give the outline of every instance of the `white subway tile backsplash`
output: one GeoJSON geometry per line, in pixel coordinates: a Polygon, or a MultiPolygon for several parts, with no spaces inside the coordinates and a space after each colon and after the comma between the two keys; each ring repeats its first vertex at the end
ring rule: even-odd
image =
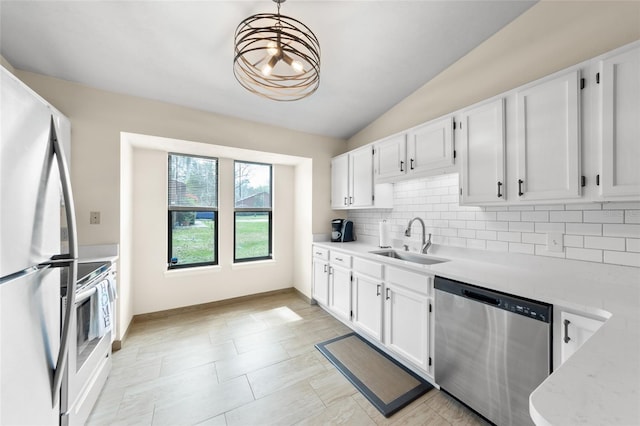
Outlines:
{"type": "Polygon", "coordinates": [[[584,239],[584,247],[586,248],[601,249],[621,251],[625,251],[626,244],[624,238],[603,237],[587,236],[584,239]]]}
{"type": "Polygon", "coordinates": [[[568,247],[566,249],[566,258],[571,259],[587,261],[596,262],[602,262],[603,256],[603,251],[601,250],[588,249],[568,247]]]}
{"type": "Polygon", "coordinates": [[[565,223],[552,223],[540,222],[536,222],[534,227],[535,231],[539,233],[558,232],[565,233],[565,223]]]}
{"type": "Polygon", "coordinates": [[[608,251],[604,251],[604,262],[614,264],[620,265],[640,267],[640,253],[626,252],[608,251]]]}
{"type": "Polygon", "coordinates": [[[631,252],[640,252],[640,239],[627,238],[626,241],[626,251],[631,252]]]}
{"type": "Polygon", "coordinates": [[[497,238],[499,241],[512,242],[520,242],[521,240],[521,233],[517,232],[498,232],[497,234],[497,238]]]}
{"type": "Polygon", "coordinates": [[[497,232],[495,231],[484,231],[480,230],[476,232],[476,238],[484,240],[496,240],[497,238],[497,232]]]}
{"type": "Polygon", "coordinates": [[[625,213],[624,218],[624,222],[628,224],[640,224],[640,210],[626,210],[625,213]]]}
{"type": "Polygon", "coordinates": [[[530,222],[509,222],[509,231],[524,232],[534,232],[534,223],[530,222]]]}
{"type": "Polygon", "coordinates": [[[549,212],[547,211],[533,211],[529,212],[522,212],[521,215],[521,219],[522,221],[533,222],[548,222],[549,220],[549,212]]]}
{"type": "Polygon", "coordinates": [[[567,224],[566,227],[566,234],[587,235],[598,235],[596,236],[602,235],[602,224],[567,224]]]}
{"type": "Polygon", "coordinates": [[[549,219],[551,222],[577,222],[581,223],[583,220],[582,211],[551,211],[549,219]]]}
{"type": "MultiPolygon", "coordinates": [[[[403,233],[410,219],[417,216],[423,218],[428,231],[433,234],[432,240],[435,244],[450,245],[499,252],[514,252],[527,254],[633,266],[640,266],[640,202],[605,202],[539,205],[526,205],[479,207],[475,206],[460,206],[458,202],[458,176],[453,174],[413,180],[394,184],[394,209],[360,210],[349,211],[349,217],[355,222],[357,235],[378,239],[378,223],[385,218],[391,225],[392,238],[395,246],[405,240],[403,233]],[[564,233],[564,252],[547,252],[547,235],[550,231],[564,233]]],[[[419,245],[418,232],[416,228],[410,244],[419,245]]]]}
{"type": "Polygon", "coordinates": [[[583,221],[586,223],[623,223],[624,219],[623,211],[615,210],[603,210],[601,211],[587,211],[583,212],[583,221]]]}
{"type": "Polygon", "coordinates": [[[566,234],[568,235],[564,235],[564,246],[567,247],[574,247],[583,248],[584,246],[584,239],[585,237],[578,235],[570,235],[566,234]]]}
{"type": "Polygon", "coordinates": [[[523,233],[522,236],[522,242],[524,243],[535,244],[546,244],[547,240],[547,238],[546,234],[538,233],[523,233]]]}
{"type": "Polygon", "coordinates": [[[627,237],[640,238],[640,225],[624,224],[603,224],[603,236],[622,237],[627,237]]]}
{"type": "Polygon", "coordinates": [[[508,211],[510,212],[498,212],[497,215],[497,220],[500,221],[520,221],[521,213],[518,211],[514,212],[508,211]]]}
{"type": "Polygon", "coordinates": [[[485,224],[487,230],[500,231],[508,231],[508,222],[499,222],[487,221],[485,224]]]}

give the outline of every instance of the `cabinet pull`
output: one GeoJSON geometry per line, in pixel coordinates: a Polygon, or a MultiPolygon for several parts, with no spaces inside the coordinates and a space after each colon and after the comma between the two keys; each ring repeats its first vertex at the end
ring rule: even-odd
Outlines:
{"type": "Polygon", "coordinates": [[[351,195],[349,198],[349,204],[353,204],[353,198],[351,195]]]}
{"type": "Polygon", "coordinates": [[[503,184],[503,183],[498,181],[497,184],[497,197],[500,198],[503,196],[502,191],[501,193],[501,188],[503,184]]]}
{"type": "Polygon", "coordinates": [[[331,275],[332,273],[333,268],[330,266],[328,268],[328,274],[331,275]]]}
{"type": "Polygon", "coordinates": [[[327,273],[327,266],[329,265],[325,264],[324,265],[324,273],[327,273]]]}
{"type": "Polygon", "coordinates": [[[338,257],[336,257],[335,260],[341,262],[343,262],[343,259],[338,257]]]}
{"type": "Polygon", "coordinates": [[[348,197],[344,197],[344,205],[347,206],[348,204],[348,197]]]}
{"type": "Polygon", "coordinates": [[[406,171],[404,169],[404,161],[401,160],[400,163],[400,171],[402,172],[406,171]]]}
{"type": "Polygon", "coordinates": [[[571,339],[568,334],[568,329],[570,322],[569,320],[565,319],[563,323],[564,323],[564,343],[568,343],[571,339]]]}
{"type": "Polygon", "coordinates": [[[391,289],[387,288],[386,291],[386,300],[390,300],[390,295],[389,290],[391,289]]]}
{"type": "Polygon", "coordinates": [[[381,294],[381,286],[379,283],[376,288],[376,296],[380,296],[381,294]]]}
{"type": "Polygon", "coordinates": [[[522,179],[519,179],[518,182],[518,195],[520,196],[524,195],[522,188],[523,183],[524,183],[522,179]]]}
{"type": "Polygon", "coordinates": [[[414,158],[410,159],[410,169],[413,170],[414,170],[414,159],[412,159],[414,158]]]}

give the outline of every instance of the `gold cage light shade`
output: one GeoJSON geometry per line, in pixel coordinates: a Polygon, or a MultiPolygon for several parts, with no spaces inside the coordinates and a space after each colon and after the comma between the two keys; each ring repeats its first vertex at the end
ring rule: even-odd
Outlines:
{"type": "Polygon", "coordinates": [[[318,89],[320,78],[320,46],[317,38],[309,28],[298,20],[280,14],[280,4],[286,0],[273,0],[278,6],[278,14],[263,13],[250,16],[239,24],[235,33],[234,76],[243,87],[253,93],[277,101],[295,101],[311,95],[318,89]]]}

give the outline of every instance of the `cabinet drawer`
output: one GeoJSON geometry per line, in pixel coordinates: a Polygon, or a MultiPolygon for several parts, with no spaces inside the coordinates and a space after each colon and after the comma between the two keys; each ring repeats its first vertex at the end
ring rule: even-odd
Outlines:
{"type": "Polygon", "coordinates": [[[313,256],[320,259],[325,260],[329,260],[329,251],[328,249],[316,246],[313,246],[313,256]]]}
{"type": "Polygon", "coordinates": [[[330,253],[330,262],[335,265],[340,265],[349,268],[351,268],[351,264],[352,258],[351,256],[342,252],[338,252],[332,251],[330,253]]]}
{"type": "Polygon", "coordinates": [[[386,281],[426,295],[428,294],[430,281],[432,277],[429,275],[421,274],[398,268],[386,266],[386,281]]]}
{"type": "Polygon", "coordinates": [[[355,272],[379,279],[382,279],[382,275],[383,267],[381,263],[367,260],[356,257],[353,260],[353,268],[354,272],[355,272]]]}

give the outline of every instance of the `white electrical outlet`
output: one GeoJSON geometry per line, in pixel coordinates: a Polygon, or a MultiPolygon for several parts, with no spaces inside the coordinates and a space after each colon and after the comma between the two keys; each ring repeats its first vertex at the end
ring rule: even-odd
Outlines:
{"type": "Polygon", "coordinates": [[[92,211],[94,212],[90,212],[90,224],[100,224],[100,212],[98,212],[92,211]]]}
{"type": "Polygon", "coordinates": [[[547,235],[547,250],[551,252],[563,252],[563,246],[564,248],[563,239],[563,233],[557,232],[549,232],[547,235]]]}

